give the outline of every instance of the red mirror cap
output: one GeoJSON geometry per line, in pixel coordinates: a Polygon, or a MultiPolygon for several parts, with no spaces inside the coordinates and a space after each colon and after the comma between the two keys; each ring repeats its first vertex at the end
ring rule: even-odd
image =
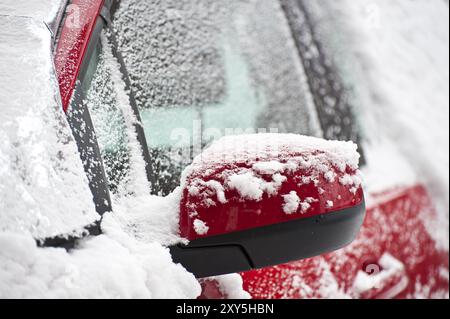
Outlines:
{"type": "Polygon", "coordinates": [[[215,143],[194,160],[193,164],[183,172],[182,183],[183,192],[180,207],[180,235],[190,240],[233,232],[330,213],[361,204],[364,200],[360,174],[358,168],[359,155],[355,144],[351,142],[338,142],[290,134],[256,134],[225,137],[215,143]]]}

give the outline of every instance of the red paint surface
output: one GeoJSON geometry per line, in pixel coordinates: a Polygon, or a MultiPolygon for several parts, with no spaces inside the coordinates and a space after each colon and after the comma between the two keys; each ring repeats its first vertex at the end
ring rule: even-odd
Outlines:
{"type": "Polygon", "coordinates": [[[63,107],[64,111],[67,111],[76,83],[79,72],[95,23],[103,4],[104,0],[73,0],[69,8],[65,20],[62,27],[55,54],[55,65],[58,78],[63,107]]]}
{"type": "MultiPolygon", "coordinates": [[[[218,201],[215,193],[211,193],[211,198],[216,202],[214,206],[205,205],[204,200],[190,194],[188,188],[192,181],[199,178],[206,182],[211,181],[217,181],[224,185],[224,172],[239,168],[251,168],[254,163],[238,162],[232,164],[232,168],[226,164],[220,164],[212,170],[205,170],[201,167],[196,171],[192,172],[187,179],[187,187],[183,191],[183,196],[180,207],[180,233],[182,237],[192,240],[203,237],[195,232],[193,224],[196,219],[203,221],[210,228],[205,236],[211,236],[280,223],[337,211],[363,203],[363,192],[360,187],[355,194],[349,191],[350,187],[341,184],[338,179],[345,174],[339,170],[333,169],[337,176],[333,182],[327,182],[321,174],[317,183],[301,184],[302,177],[310,176],[310,172],[300,169],[294,172],[286,172],[281,175],[288,177],[276,195],[264,194],[261,201],[243,200],[236,190],[225,189],[225,194],[227,202],[223,204],[218,201]],[[284,196],[292,191],[296,191],[301,200],[310,197],[316,199],[306,213],[302,213],[300,208],[294,214],[286,214],[283,210],[284,196]],[[333,207],[327,207],[327,201],[333,201],[333,207]],[[191,212],[198,212],[194,217],[191,212]],[[323,188],[323,193],[318,191],[323,188]]],[[[201,195],[210,192],[208,187],[200,188],[201,195]]],[[[272,174],[267,177],[267,182],[271,180],[272,174]]],[[[348,170],[348,175],[356,172],[348,170]]]]}
{"type": "Polygon", "coordinates": [[[350,245],[338,251],[308,259],[274,267],[242,273],[245,289],[255,298],[321,298],[336,297],[336,287],[348,295],[357,298],[403,298],[417,294],[426,298],[448,294],[450,281],[442,273],[448,273],[449,261],[448,251],[437,250],[435,242],[425,227],[424,220],[436,219],[436,213],[425,189],[421,185],[375,197],[377,203],[368,209],[367,216],[358,238],[350,245]],[[396,273],[384,280],[380,287],[359,293],[353,288],[357,272],[366,270],[367,265],[376,263],[384,253],[389,253],[404,265],[406,271],[396,273]],[[405,279],[407,280],[406,288],[399,292],[392,291],[405,279]]]}

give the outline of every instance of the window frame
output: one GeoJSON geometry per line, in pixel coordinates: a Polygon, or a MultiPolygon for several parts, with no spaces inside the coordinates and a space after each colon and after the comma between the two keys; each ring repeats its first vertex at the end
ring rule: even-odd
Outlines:
{"type": "MultiPolygon", "coordinates": [[[[73,136],[77,144],[79,152],[90,187],[97,213],[101,216],[105,213],[112,211],[111,199],[108,188],[106,176],[90,113],[87,108],[83,108],[78,112],[67,112],[67,118],[72,131],[73,136]],[[91,148],[93,153],[86,157],[85,150],[91,148]],[[83,130],[80,129],[83,125],[83,130]]],[[[100,34],[107,24],[100,14],[96,19],[77,77],[77,84],[73,91],[71,103],[69,108],[81,106],[83,101],[86,97],[81,85],[86,79],[87,71],[96,48],[100,40],[100,34]]],[[[78,237],[62,235],[46,239],[37,242],[38,246],[43,247],[55,247],[64,248],[68,250],[75,248],[78,237]]],[[[86,236],[92,235],[94,236],[102,234],[101,225],[102,217],[100,220],[92,225],[85,226],[86,236]]],[[[58,29],[59,34],[67,16],[67,12],[65,12],[58,29]]],[[[115,0],[108,0],[102,5],[109,9],[108,3],[110,4],[115,0]]],[[[70,5],[70,1],[66,1],[66,7],[70,5]]],[[[59,40],[59,35],[55,38],[59,40]]]]}

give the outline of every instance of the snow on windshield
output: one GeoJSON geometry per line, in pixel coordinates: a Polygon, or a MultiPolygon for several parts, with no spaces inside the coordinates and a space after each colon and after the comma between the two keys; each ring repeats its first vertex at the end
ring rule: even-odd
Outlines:
{"type": "Polygon", "coordinates": [[[237,1],[195,1],[189,0],[151,1],[123,0],[114,19],[114,26],[117,31],[120,50],[123,54],[151,150],[153,170],[157,180],[156,185],[152,185],[154,194],[169,194],[178,184],[181,172],[197,154],[191,147],[197,135],[201,137],[201,148],[217,137],[217,132],[226,136],[226,130],[253,132],[262,129],[288,133],[296,133],[321,137],[322,133],[314,106],[313,99],[309,92],[305,74],[286,20],[278,0],[257,1],[253,0],[237,1]],[[180,132],[187,133],[180,137],[180,132]],[[198,125],[200,132],[196,131],[198,125]]]}

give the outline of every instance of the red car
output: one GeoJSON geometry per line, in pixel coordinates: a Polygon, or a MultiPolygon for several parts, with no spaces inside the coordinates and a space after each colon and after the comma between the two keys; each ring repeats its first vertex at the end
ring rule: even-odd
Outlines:
{"type": "MultiPolygon", "coordinates": [[[[54,59],[63,106],[74,134],[99,214],[115,210],[111,198],[124,191],[131,175],[132,158],[138,154],[142,158],[140,178],[145,178],[153,195],[168,196],[182,183],[180,234],[191,243],[170,247],[174,261],[179,262],[199,278],[203,288],[202,298],[228,297],[212,276],[240,272],[244,288],[254,298],[381,298],[448,297],[448,250],[438,246],[427,223],[438,218],[426,186],[420,184],[363,194],[355,161],[347,160],[342,171],[332,158],[339,153],[326,144],[316,149],[290,147],[289,135],[282,135],[283,166],[307,158],[321,161],[333,168],[318,179],[311,170],[300,165],[282,177],[286,180],[277,196],[263,195],[258,202],[250,200],[255,193],[247,193],[249,200],[239,200],[252,179],[243,179],[241,186],[222,192],[229,201],[221,201],[219,187],[228,171],[255,168],[258,162],[270,163],[275,157],[266,152],[239,156],[209,166],[203,162],[195,162],[191,171],[182,173],[196,155],[223,132],[232,134],[262,132],[277,128],[277,133],[292,133],[334,140],[351,140],[358,144],[363,169],[370,154],[365,152],[364,134],[359,127],[352,102],[347,93],[347,86],[319,34],[319,28],[305,0],[232,1],[228,4],[197,1],[169,1],[165,3],[134,0],[73,0],[69,4],[62,1],[58,18],[51,27],[55,34],[54,59]],[[124,138],[128,123],[126,113],[139,120],[131,124],[136,134],[136,143],[132,144],[124,138]],[[121,92],[109,84],[121,80],[123,84],[121,92]],[[294,202],[292,215],[287,204],[294,202]],[[294,190],[306,198],[302,202],[294,190]],[[350,192],[344,181],[349,178],[350,192]]],[[[52,237],[41,245],[72,248],[76,238],[52,237]]],[[[101,233],[101,223],[87,229],[91,237],[101,233]]],[[[275,183],[275,170],[261,177],[268,183],[275,183]]],[[[206,158],[222,153],[209,149],[203,153],[206,158]]]]}

